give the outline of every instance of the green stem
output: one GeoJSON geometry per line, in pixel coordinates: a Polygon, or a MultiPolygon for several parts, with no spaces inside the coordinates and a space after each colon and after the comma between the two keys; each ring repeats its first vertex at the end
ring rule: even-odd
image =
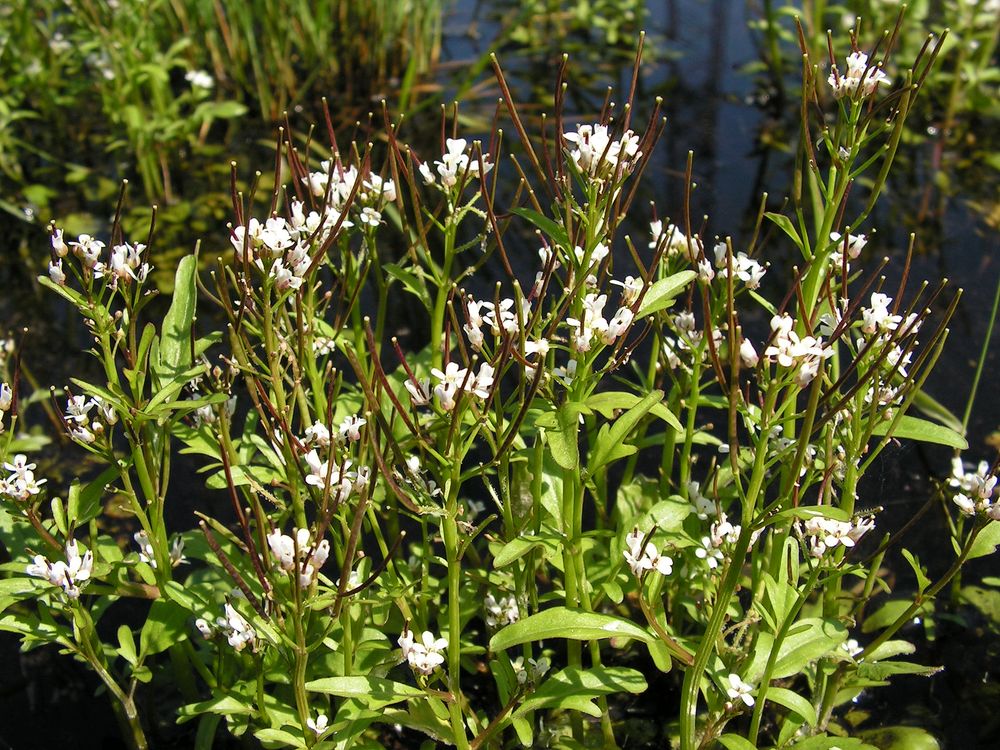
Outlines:
{"type": "Polygon", "coordinates": [[[711,616],[695,656],[694,664],[685,674],[682,689],[680,724],[681,750],[695,750],[697,746],[697,706],[702,676],[716,648],[716,643],[725,621],[730,602],[741,577],[745,557],[750,546],[753,528],[753,513],[764,484],[770,427],[770,418],[780,389],[775,382],[768,387],[762,412],[759,439],[755,447],[755,457],[742,514],[742,529],[718,592],[711,616]]]}

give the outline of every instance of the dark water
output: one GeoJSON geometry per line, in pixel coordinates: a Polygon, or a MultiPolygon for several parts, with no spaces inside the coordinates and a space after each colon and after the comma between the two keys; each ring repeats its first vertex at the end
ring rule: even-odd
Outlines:
{"type": "MultiPolygon", "coordinates": [[[[655,96],[662,96],[668,125],[646,177],[645,201],[655,200],[660,214],[679,216],[683,194],[683,171],[688,150],[695,153],[694,217],[709,216],[705,234],[746,239],[762,192],[769,192],[771,208],[778,208],[789,187],[791,161],[785,153],[764,143],[795,144],[797,123],[782,109],[779,92],[742,70],[759,56],[749,25],[750,4],[725,0],[647,3],[647,54],[637,90],[635,124],[644,124],[655,96]]],[[[899,277],[910,231],[919,235],[911,273],[912,280],[947,278],[964,291],[944,354],[926,389],[946,406],[962,413],[998,279],[997,234],[969,202],[997,196],[996,172],[973,178],[946,200],[932,199],[934,210],[919,218],[917,209],[932,183],[930,144],[906,150],[907,179],[895,182],[868,224],[878,228],[864,260],[889,256],[888,278],[899,277]]],[[[608,47],[601,28],[575,26],[568,17],[522,24],[526,31],[513,33],[522,12],[517,4],[461,1],[445,25],[444,62],[437,78],[448,94],[470,98],[461,110],[474,121],[488,124],[499,90],[486,72],[470,73],[502,33],[523,40],[502,44],[498,54],[527,117],[550,109],[560,52],[571,51],[566,124],[595,120],[609,84],[616,88],[615,101],[624,101],[631,74],[633,47],[628,24],[622,25],[623,43],[608,47]]],[[[989,712],[999,696],[1000,656],[989,621],[963,610],[966,626],[943,620],[932,642],[919,627],[909,634],[920,646],[919,661],[947,666],[934,678],[902,678],[861,701],[859,710],[871,713],[867,725],[910,723],[931,728],[947,748],[1000,747],[997,723],[989,712]]],[[[80,666],[46,651],[20,656],[11,637],[0,636],[0,748],[117,747],[116,728],[105,696],[92,697],[97,682],[80,666]]],[[[41,383],[61,383],[91,366],[64,355],[86,345],[79,322],[32,286],[14,247],[5,246],[0,267],[0,330],[32,325],[25,353],[41,383]]],[[[862,488],[862,504],[884,506],[883,527],[899,527],[923,504],[930,489],[926,477],[943,477],[948,469],[949,451],[908,445],[890,448],[862,488]]],[[[984,439],[1000,425],[997,370],[998,350],[991,349],[970,427],[970,460],[991,456],[984,439]]],[[[912,532],[908,545],[922,550],[933,572],[945,569],[951,551],[937,511],[931,511],[912,532]]],[[[28,258],[41,259],[48,253],[44,232],[19,225],[13,233],[28,258]]],[[[195,228],[211,248],[225,245],[224,218],[207,215],[195,228]]],[[[256,154],[248,162],[267,166],[252,132],[233,141],[232,148],[256,154]]],[[[970,566],[968,581],[1000,573],[996,559],[986,558],[970,566]]],[[[780,250],[768,256],[772,283],[787,267],[788,257],[780,250]]],[[[629,233],[644,238],[649,217],[640,211],[629,233]]],[[[179,747],[170,730],[162,727],[161,745],[179,747]]],[[[654,721],[639,704],[636,715],[654,721]]],[[[228,182],[219,177],[219,191],[228,190],[228,182]]],[[[191,247],[195,235],[177,244],[191,247]]],[[[893,570],[906,570],[891,559],[893,570]]]]}

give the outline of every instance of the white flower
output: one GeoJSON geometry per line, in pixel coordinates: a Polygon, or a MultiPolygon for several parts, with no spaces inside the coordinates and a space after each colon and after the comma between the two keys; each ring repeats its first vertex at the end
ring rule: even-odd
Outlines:
{"type": "Polygon", "coordinates": [[[874,519],[870,517],[856,519],[854,522],[843,522],[820,516],[816,516],[806,520],[803,524],[804,532],[811,547],[810,551],[813,557],[822,557],[829,551],[840,545],[846,548],[852,548],[860,538],[874,527],[874,519]]]}
{"type": "Polygon", "coordinates": [[[800,338],[793,329],[794,321],[786,314],[772,317],[771,328],[774,333],[771,344],[764,350],[764,358],[769,361],[776,361],[780,366],[796,370],[796,383],[803,388],[818,374],[819,366],[824,359],[834,356],[832,348],[825,346],[822,339],[809,336],[800,338]]]}
{"type": "Polygon", "coordinates": [[[516,598],[512,595],[504,597],[497,601],[492,593],[488,593],[484,602],[486,612],[485,621],[488,627],[493,628],[501,627],[517,622],[520,617],[520,613],[516,598]]]}
{"type": "Polygon", "coordinates": [[[751,342],[747,339],[743,339],[740,346],[740,355],[742,366],[749,368],[755,368],[759,361],[759,357],[751,342]]]}
{"type": "Polygon", "coordinates": [[[710,262],[706,259],[702,259],[697,263],[698,271],[698,277],[701,282],[708,284],[715,278],[715,273],[710,262]]]}
{"type": "Polygon", "coordinates": [[[64,241],[62,229],[54,229],[51,239],[51,244],[53,251],[56,255],[60,259],[66,256],[69,249],[64,241]]]}
{"type": "Polygon", "coordinates": [[[56,284],[61,286],[65,285],[66,277],[62,264],[62,259],[58,259],[49,263],[48,270],[48,274],[51,280],[56,284]]]}
{"type": "Polygon", "coordinates": [[[382,218],[380,212],[370,207],[365,207],[361,209],[360,219],[361,223],[373,227],[378,227],[382,218]]]}
{"type": "Polygon", "coordinates": [[[902,316],[891,314],[888,308],[893,299],[882,293],[873,293],[870,299],[872,308],[862,308],[862,314],[863,318],[862,331],[867,334],[878,332],[895,331],[902,320],[902,316]]]}
{"type": "Polygon", "coordinates": [[[619,140],[613,142],[606,125],[597,124],[591,125],[578,125],[576,132],[567,132],[563,134],[564,140],[574,145],[569,154],[571,160],[580,171],[594,178],[606,179],[629,174],[642,154],[639,150],[639,137],[630,130],[626,131],[619,140]]]}
{"type": "Polygon", "coordinates": [[[406,628],[397,641],[401,648],[403,656],[416,673],[428,676],[444,663],[445,659],[443,652],[448,646],[447,640],[443,638],[437,638],[429,631],[424,631],[420,641],[415,641],[413,634],[410,630],[406,628]]]}
{"type": "Polygon", "coordinates": [[[610,284],[622,287],[622,302],[623,306],[630,306],[637,300],[643,289],[643,282],[641,278],[635,278],[629,275],[625,277],[624,281],[611,280],[610,284]]]}
{"type": "Polygon", "coordinates": [[[104,243],[86,234],[82,234],[78,237],[78,241],[69,243],[71,248],[86,268],[96,271],[100,271],[103,267],[99,259],[105,245],[104,243]]]}
{"type": "Polygon", "coordinates": [[[228,602],[224,605],[225,619],[218,624],[225,625],[227,641],[237,652],[242,651],[249,644],[252,650],[256,641],[256,634],[249,622],[234,608],[228,602]]]}
{"type": "Polygon", "coordinates": [[[727,679],[729,685],[726,689],[728,697],[733,701],[740,700],[748,707],[752,707],[755,702],[754,696],[752,694],[754,687],[743,681],[738,674],[730,673],[727,679]]]}
{"type": "Polygon", "coordinates": [[[67,596],[71,599],[78,599],[81,592],[79,584],[88,580],[92,574],[93,564],[93,553],[88,550],[82,557],[79,553],[76,540],[72,539],[66,543],[65,550],[67,560],[51,563],[41,555],[36,555],[33,560],[25,569],[28,575],[47,579],[51,584],[62,587],[67,596]]]}
{"type": "Polygon", "coordinates": [[[5,462],[2,467],[10,472],[9,476],[0,480],[0,493],[5,494],[17,500],[25,501],[41,492],[41,486],[48,480],[35,478],[34,471],[36,464],[28,463],[26,454],[16,454],[11,462],[5,462]]]}
{"type": "Polygon", "coordinates": [[[699,519],[704,520],[716,514],[717,510],[715,502],[702,494],[699,483],[695,481],[688,481],[688,496],[690,504],[694,507],[695,512],[699,519]]]}
{"type": "Polygon", "coordinates": [[[701,545],[695,549],[695,556],[705,561],[710,570],[716,569],[724,559],[723,553],[713,541],[712,537],[708,536],[701,537],[701,545]]]}
{"type": "Polygon", "coordinates": [[[325,714],[321,713],[317,715],[315,720],[311,717],[307,719],[306,723],[308,728],[318,736],[322,735],[328,729],[328,718],[325,714]]]}
{"type": "Polygon", "coordinates": [[[859,257],[868,240],[865,234],[861,234],[857,235],[849,234],[845,243],[841,234],[837,232],[831,232],[830,237],[831,241],[835,244],[835,248],[830,257],[830,264],[838,268],[842,266],[844,258],[843,253],[846,245],[847,255],[850,260],[854,260],[859,257]]]}
{"type": "Polygon", "coordinates": [[[274,279],[277,289],[281,291],[292,290],[296,290],[300,288],[302,284],[302,278],[296,274],[292,268],[287,267],[280,258],[273,263],[269,276],[274,279]]]}
{"type": "Polygon", "coordinates": [[[139,547],[139,557],[141,561],[148,564],[154,568],[156,567],[155,554],[153,546],[149,538],[148,533],[144,530],[139,530],[132,536],[139,547]]]}
{"type": "Polygon", "coordinates": [[[743,282],[748,289],[757,289],[767,269],[741,251],[734,257],[729,257],[728,246],[724,243],[719,243],[714,247],[715,264],[719,271],[719,278],[727,278],[731,263],[735,278],[743,282]]]}
{"type": "Polygon", "coordinates": [[[982,512],[994,519],[1000,514],[1000,503],[992,503],[992,497],[996,490],[998,478],[990,473],[990,468],[988,463],[984,461],[980,463],[974,472],[966,472],[965,467],[960,457],[955,457],[952,462],[952,475],[948,482],[950,486],[960,491],[953,496],[953,500],[964,515],[972,515],[982,512]]]}
{"type": "Polygon", "coordinates": [[[527,683],[537,684],[548,671],[550,667],[550,662],[548,658],[544,657],[537,660],[530,658],[527,661],[527,668],[524,664],[524,657],[520,656],[511,662],[512,669],[515,673],[518,684],[523,685],[527,683]]]}
{"type": "Polygon", "coordinates": [[[543,338],[540,338],[534,341],[525,341],[524,348],[524,354],[526,358],[537,354],[540,357],[545,357],[549,350],[549,343],[547,339],[543,338]]]}
{"type": "Polygon", "coordinates": [[[339,428],[339,433],[341,437],[345,437],[352,442],[360,439],[360,428],[366,424],[366,420],[355,415],[345,417],[339,428]]]}
{"type": "Polygon", "coordinates": [[[5,412],[10,410],[13,402],[13,392],[10,386],[6,383],[0,383],[0,412],[5,412]]]}
{"type": "Polygon", "coordinates": [[[190,83],[192,87],[206,89],[211,89],[214,84],[214,78],[204,70],[192,70],[185,73],[185,80],[190,83]]]}
{"type": "Polygon", "coordinates": [[[250,262],[254,257],[254,250],[260,245],[260,235],[263,228],[257,219],[251,217],[246,226],[242,225],[237,226],[231,230],[230,241],[233,246],[238,258],[250,262]]]}
{"type": "Polygon", "coordinates": [[[329,446],[331,441],[331,435],[329,429],[321,422],[317,421],[311,426],[305,429],[305,440],[318,446],[324,448],[329,446]]]}
{"type": "Polygon", "coordinates": [[[639,578],[646,570],[654,570],[663,575],[669,575],[672,571],[672,559],[664,555],[650,542],[643,545],[644,534],[638,529],[634,529],[625,538],[626,548],[623,552],[624,557],[634,575],[639,578]]]}
{"type": "Polygon", "coordinates": [[[889,80],[881,68],[881,64],[869,67],[867,54],[860,52],[853,52],[847,59],[847,74],[841,74],[836,65],[832,66],[828,81],[836,98],[851,95],[860,90],[863,96],[869,96],[874,94],[879,84],[889,80]]]}

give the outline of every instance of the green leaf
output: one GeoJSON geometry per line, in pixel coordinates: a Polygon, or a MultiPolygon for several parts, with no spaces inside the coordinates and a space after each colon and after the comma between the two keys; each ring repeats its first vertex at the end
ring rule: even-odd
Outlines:
{"type": "Polygon", "coordinates": [[[356,699],[373,708],[386,706],[413,698],[425,697],[424,691],[415,687],[383,678],[371,676],[343,676],[318,679],[306,683],[305,687],[308,691],[356,699]]]}
{"type": "Polygon", "coordinates": [[[138,658],[134,638],[129,625],[124,624],[119,627],[117,632],[119,644],[118,653],[127,661],[134,666],[138,663],[138,658]]]}
{"type": "Polygon", "coordinates": [[[229,694],[215,697],[208,700],[183,706],[177,710],[177,724],[183,723],[192,719],[201,714],[210,713],[226,716],[244,714],[248,715],[257,713],[249,701],[235,694],[229,694]]]}
{"type": "Polygon", "coordinates": [[[797,247],[804,252],[802,241],[791,220],[784,215],[773,212],[766,212],[765,216],[776,225],[787,235],[791,238],[797,247]]]}
{"type": "Polygon", "coordinates": [[[922,390],[918,390],[913,397],[912,406],[926,416],[960,434],[964,434],[964,428],[960,419],[948,409],[922,390]]]}
{"type": "Polygon", "coordinates": [[[196,255],[188,255],[181,259],[176,270],[172,302],[163,320],[159,350],[160,370],[167,376],[175,377],[192,366],[191,353],[191,331],[196,308],[197,288],[196,289],[197,259],[196,255]]]}
{"type": "MultiPolygon", "coordinates": [[[[905,599],[889,600],[877,611],[866,618],[862,624],[862,633],[869,633],[886,627],[890,625],[906,612],[912,602],[905,599]]],[[[913,615],[917,616],[926,611],[932,610],[932,605],[928,602],[913,615]]]]}
{"type": "Polygon", "coordinates": [[[390,263],[385,263],[380,267],[388,276],[402,284],[405,289],[423,301],[429,300],[426,284],[414,273],[396,264],[390,263]]]}
{"type": "Polygon", "coordinates": [[[807,738],[790,746],[795,750],[878,750],[880,749],[855,738],[832,736],[824,734],[807,738]]]}
{"type": "Polygon", "coordinates": [[[262,742],[279,742],[283,747],[300,748],[305,748],[306,746],[301,737],[285,730],[270,728],[266,728],[254,731],[254,736],[262,742]]]}
{"type": "Polygon", "coordinates": [[[571,244],[567,233],[563,226],[543,215],[533,210],[527,208],[519,207],[511,209],[511,213],[526,219],[533,224],[545,234],[550,240],[566,249],[567,251],[571,249],[571,244]]]}
{"type": "Polygon", "coordinates": [[[102,512],[102,497],[106,486],[119,476],[119,470],[117,466],[111,466],[84,487],[81,488],[77,480],[72,484],[67,498],[69,514],[77,526],[83,526],[96,517],[102,512]]]}
{"type": "Polygon", "coordinates": [[[628,637],[648,643],[653,639],[647,631],[628,620],[613,616],[562,607],[554,607],[530,616],[504,628],[494,635],[489,644],[490,651],[498,651],[528,642],[558,638],[574,640],[594,640],[616,637],[628,637]]]}
{"type": "Polygon", "coordinates": [[[140,652],[144,657],[162,652],[188,637],[187,624],[189,616],[189,611],[179,603],[163,599],[156,599],[152,604],[140,634],[140,652]]]}
{"type": "Polygon", "coordinates": [[[815,709],[807,699],[788,689],[777,687],[770,687],[766,694],[766,700],[776,703],[785,707],[802,717],[809,726],[814,726],[818,723],[815,709]]]}
{"type": "Polygon", "coordinates": [[[587,468],[592,474],[612,461],[615,456],[621,454],[617,449],[621,447],[643,417],[652,409],[654,405],[661,402],[663,397],[663,392],[657,389],[648,394],[618,418],[610,428],[605,424],[598,435],[594,449],[589,458],[587,468]]]}
{"type": "Polygon", "coordinates": [[[866,730],[859,733],[859,738],[871,743],[882,750],[939,750],[940,746],[937,740],[927,731],[918,727],[902,726],[894,726],[866,730]]]}
{"type": "Polygon", "coordinates": [[[215,735],[222,717],[214,714],[205,714],[199,721],[196,735],[194,743],[194,750],[212,750],[214,745],[215,735]]]}
{"type": "Polygon", "coordinates": [[[716,740],[728,750],[757,750],[757,746],[741,736],[732,733],[719,736],[716,740]]]}
{"type": "Polygon", "coordinates": [[[990,522],[977,536],[970,549],[967,560],[985,556],[992,554],[1000,544],[1000,522],[990,522]]]}
{"type": "Polygon", "coordinates": [[[892,427],[892,438],[907,439],[943,445],[963,450],[968,448],[968,443],[964,437],[950,428],[920,418],[903,415],[893,427],[893,420],[887,420],[875,425],[872,431],[873,435],[882,436],[887,434],[892,427]]]}
{"type": "MultiPolygon", "coordinates": [[[[514,713],[514,717],[520,717],[529,711],[545,708],[565,708],[571,704],[579,710],[583,701],[589,704],[590,699],[603,695],[626,693],[638,694],[644,692],[647,688],[646,680],[641,673],[634,669],[622,667],[597,667],[590,669],[584,669],[577,667],[568,667],[548,678],[514,713]]],[[[597,708],[590,703],[590,709],[597,708]]],[[[591,710],[584,711],[592,714],[591,710]]]]}
{"type": "Polygon", "coordinates": [[[800,673],[806,665],[835,651],[848,637],[847,627],[835,619],[805,618],[794,625],[782,642],[772,677],[778,679],[800,673]]]}
{"type": "Polygon", "coordinates": [[[493,564],[495,568],[501,568],[519,559],[535,548],[544,548],[551,551],[557,550],[558,537],[552,536],[523,535],[501,546],[493,557],[493,564]]]}
{"type": "MultiPolygon", "coordinates": [[[[592,394],[584,403],[591,409],[610,419],[614,416],[614,411],[633,408],[641,400],[638,395],[620,391],[611,391],[592,394]]],[[[661,400],[653,405],[650,410],[651,414],[661,419],[676,430],[683,431],[683,427],[678,419],[661,400]]]]}
{"type": "Polygon", "coordinates": [[[567,470],[579,469],[579,447],[578,443],[579,415],[587,408],[578,402],[567,402],[560,406],[555,413],[556,426],[546,430],[546,436],[553,458],[560,467],[567,470]]]}
{"type": "Polygon", "coordinates": [[[685,270],[653,283],[644,295],[636,316],[637,320],[669,307],[673,301],[697,275],[695,271],[685,270]]]}
{"type": "Polygon", "coordinates": [[[918,588],[919,592],[924,592],[930,585],[930,581],[925,572],[924,567],[920,564],[919,559],[908,550],[903,548],[902,554],[909,564],[914,572],[917,580],[918,588]]]}
{"type": "Polygon", "coordinates": [[[901,674],[931,676],[941,671],[943,667],[930,666],[900,661],[883,661],[871,664],[866,661],[858,665],[857,674],[859,678],[881,682],[893,675],[901,674]]]}
{"type": "Polygon", "coordinates": [[[226,101],[222,102],[204,102],[197,107],[192,114],[192,118],[197,120],[206,121],[213,119],[230,119],[242,116],[247,112],[246,106],[239,102],[235,101],[226,101]]]}

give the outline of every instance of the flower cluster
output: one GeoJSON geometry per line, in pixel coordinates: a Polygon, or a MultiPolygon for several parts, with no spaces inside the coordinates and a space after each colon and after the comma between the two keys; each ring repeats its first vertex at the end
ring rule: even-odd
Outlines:
{"type": "MultiPolygon", "coordinates": [[[[445,189],[449,189],[460,183],[464,184],[466,176],[480,177],[480,163],[478,158],[471,158],[467,150],[467,141],[463,139],[457,139],[447,138],[446,143],[446,150],[440,160],[435,161],[437,176],[432,171],[428,163],[420,164],[419,171],[426,185],[434,185],[440,182],[440,186],[445,189]]],[[[482,171],[483,175],[489,172],[493,167],[488,154],[482,154],[482,171]]]]}
{"type": "Polygon", "coordinates": [[[515,623],[520,619],[520,611],[514,595],[503,597],[498,602],[490,592],[485,599],[485,621],[488,627],[495,628],[515,623]]]}
{"type": "Polygon", "coordinates": [[[621,306],[610,320],[603,318],[603,310],[607,300],[607,294],[589,293],[584,297],[582,319],[568,318],[564,322],[573,329],[571,333],[571,348],[578,353],[589,352],[595,339],[606,346],[613,345],[618,338],[626,333],[634,320],[634,313],[629,306],[621,306]]]}
{"type": "Polygon", "coordinates": [[[300,588],[307,588],[315,579],[328,557],[330,549],[329,540],[323,539],[317,545],[312,544],[310,530],[303,528],[293,530],[293,536],[285,535],[277,528],[266,537],[276,564],[285,572],[296,572],[300,588]]]}
{"type": "Polygon", "coordinates": [[[78,395],[68,397],[64,418],[67,428],[71,437],[79,442],[86,444],[94,443],[99,436],[105,433],[107,427],[115,425],[118,420],[118,415],[112,405],[96,395],[88,400],[86,396],[78,395]],[[90,411],[96,408],[100,419],[90,420],[90,411]]]}
{"type": "Polygon", "coordinates": [[[1000,503],[993,503],[992,499],[997,487],[997,475],[991,474],[988,462],[980,462],[975,471],[967,472],[960,457],[955,457],[952,463],[952,475],[947,483],[956,490],[952,500],[964,515],[972,516],[981,513],[993,520],[1000,520],[1000,503]]]}
{"type": "Polygon", "coordinates": [[[339,215],[345,211],[352,193],[356,195],[356,201],[358,217],[361,223],[375,228],[382,222],[381,211],[385,204],[396,200],[397,193],[394,181],[372,173],[362,177],[358,169],[352,165],[345,168],[339,160],[321,162],[321,171],[311,173],[303,179],[313,196],[324,199],[327,213],[335,215],[334,224],[339,219],[339,215]]]}
{"type": "MultiPolygon", "coordinates": [[[[141,530],[132,535],[139,548],[139,557],[140,561],[148,564],[153,568],[157,567],[154,549],[148,534],[145,530],[141,530]]],[[[174,539],[169,552],[169,559],[171,567],[175,567],[187,561],[183,554],[184,548],[184,539],[177,535],[174,539]]]]}
{"type": "Polygon", "coordinates": [[[642,154],[639,148],[639,136],[628,130],[617,140],[613,140],[606,125],[597,124],[593,125],[584,124],[578,126],[576,132],[567,132],[563,134],[563,139],[573,145],[569,153],[570,158],[575,166],[585,175],[602,180],[629,174],[642,154]]]}
{"type": "Polygon", "coordinates": [[[863,96],[870,96],[874,94],[879,84],[889,80],[879,65],[869,65],[869,56],[857,50],[847,57],[847,71],[843,75],[834,63],[828,81],[836,98],[853,95],[860,90],[863,96]]]}
{"type": "Polygon", "coordinates": [[[902,316],[890,313],[889,308],[892,298],[880,293],[873,293],[870,299],[871,307],[862,309],[863,320],[861,330],[867,334],[873,334],[877,332],[885,332],[897,330],[902,320],[902,316]]]}
{"type": "Polygon", "coordinates": [[[49,277],[55,284],[64,285],[66,280],[65,272],[62,265],[62,259],[67,256],[71,249],[84,267],[92,273],[93,278],[110,277],[114,288],[120,283],[127,285],[134,281],[144,283],[153,267],[145,261],[146,245],[139,243],[134,245],[124,243],[113,246],[106,262],[102,259],[105,243],[87,234],[80,234],[76,241],[65,243],[62,229],[53,229],[51,244],[54,257],[49,266],[49,277]]]}
{"type": "Polygon", "coordinates": [[[771,344],[764,350],[764,357],[769,361],[776,361],[780,366],[795,370],[795,380],[800,387],[804,387],[816,377],[823,360],[833,355],[833,350],[825,345],[822,339],[809,336],[799,337],[793,329],[794,320],[786,314],[772,317],[771,324],[772,335],[771,344]]]}
{"type": "Polygon", "coordinates": [[[875,526],[874,519],[870,517],[859,518],[850,523],[820,516],[815,516],[804,521],[802,525],[803,532],[807,539],[812,556],[819,558],[839,545],[848,548],[854,547],[861,537],[875,526]]]}
{"type": "Polygon", "coordinates": [[[734,278],[743,282],[748,289],[754,290],[758,288],[762,279],[766,272],[766,268],[756,261],[748,257],[746,253],[741,251],[730,259],[727,243],[721,242],[716,244],[714,248],[715,264],[719,278],[724,279],[728,277],[730,262],[732,266],[734,278]]]}
{"type": "Polygon", "coordinates": [[[430,373],[439,381],[434,387],[433,392],[438,399],[442,409],[449,411],[454,409],[459,391],[464,391],[482,400],[488,398],[495,382],[495,370],[491,365],[485,362],[481,363],[478,373],[474,377],[468,368],[461,368],[455,361],[447,363],[444,372],[434,367],[430,373]]]}
{"type": "Polygon", "coordinates": [[[513,335],[525,325],[530,313],[530,302],[522,297],[519,311],[515,306],[515,300],[511,298],[500,300],[498,304],[487,301],[479,301],[469,297],[466,308],[467,322],[463,327],[471,346],[478,351],[482,348],[485,339],[482,327],[487,325],[495,338],[502,334],[513,335]]]}
{"type": "Polygon", "coordinates": [[[198,618],[194,624],[206,639],[212,639],[218,631],[224,634],[229,644],[235,651],[239,652],[249,645],[253,651],[256,644],[256,633],[250,624],[228,601],[224,606],[225,617],[217,617],[214,624],[208,622],[202,618],[198,618]]]}
{"type": "Polygon", "coordinates": [[[641,577],[645,571],[654,570],[663,575],[668,575],[672,572],[673,562],[671,558],[663,554],[650,542],[644,543],[645,535],[638,529],[634,529],[625,538],[626,547],[623,554],[633,574],[637,577],[641,577]]]}
{"type": "Polygon", "coordinates": [[[304,442],[323,448],[329,447],[331,442],[347,440],[353,443],[361,438],[360,428],[367,424],[366,420],[355,415],[349,415],[343,419],[336,431],[332,434],[324,423],[317,421],[305,430],[304,442]]]}
{"type": "Polygon", "coordinates": [[[29,463],[25,454],[16,454],[12,461],[3,463],[3,468],[11,473],[6,477],[0,479],[0,494],[6,495],[17,500],[24,501],[35,495],[39,494],[41,490],[40,486],[45,483],[46,479],[36,479],[34,473],[37,464],[29,463]]]}
{"type": "Polygon", "coordinates": [[[526,666],[524,656],[520,656],[511,662],[511,665],[519,685],[532,684],[537,684],[541,679],[549,670],[551,665],[550,660],[546,657],[542,657],[537,660],[528,657],[526,666]]]}
{"type": "MultiPolygon", "coordinates": [[[[838,268],[842,267],[844,260],[844,251],[846,250],[848,259],[853,260],[857,259],[869,240],[864,233],[857,235],[849,234],[846,239],[839,232],[831,232],[830,239],[836,247],[830,256],[830,262],[833,267],[838,268]]],[[[850,270],[850,264],[846,267],[850,270]]]]}
{"type": "Polygon", "coordinates": [[[444,651],[448,645],[447,639],[437,638],[429,631],[424,631],[420,641],[416,641],[412,632],[408,628],[403,631],[397,642],[401,648],[403,657],[415,672],[422,675],[429,675],[445,662],[444,651]]]}
{"type": "Polygon", "coordinates": [[[93,570],[93,553],[88,550],[82,557],[79,552],[76,540],[71,539],[65,545],[66,561],[49,562],[43,555],[36,555],[26,569],[28,575],[46,579],[53,585],[61,587],[70,599],[78,599],[80,595],[80,585],[90,578],[93,570]]]}
{"type": "Polygon", "coordinates": [[[698,234],[689,237],[674,224],[668,223],[665,228],[662,220],[655,220],[650,222],[650,233],[651,237],[648,247],[652,250],[658,250],[661,244],[665,243],[664,253],[668,256],[681,255],[687,256],[699,254],[702,246],[698,234]]]}
{"type": "Polygon", "coordinates": [[[340,463],[332,462],[320,458],[318,453],[315,449],[308,452],[304,457],[309,469],[309,473],[306,477],[307,484],[323,489],[330,488],[335,490],[333,497],[336,502],[346,501],[352,493],[361,493],[370,482],[370,469],[362,467],[356,470],[351,469],[352,462],[346,459],[340,463]]]}

